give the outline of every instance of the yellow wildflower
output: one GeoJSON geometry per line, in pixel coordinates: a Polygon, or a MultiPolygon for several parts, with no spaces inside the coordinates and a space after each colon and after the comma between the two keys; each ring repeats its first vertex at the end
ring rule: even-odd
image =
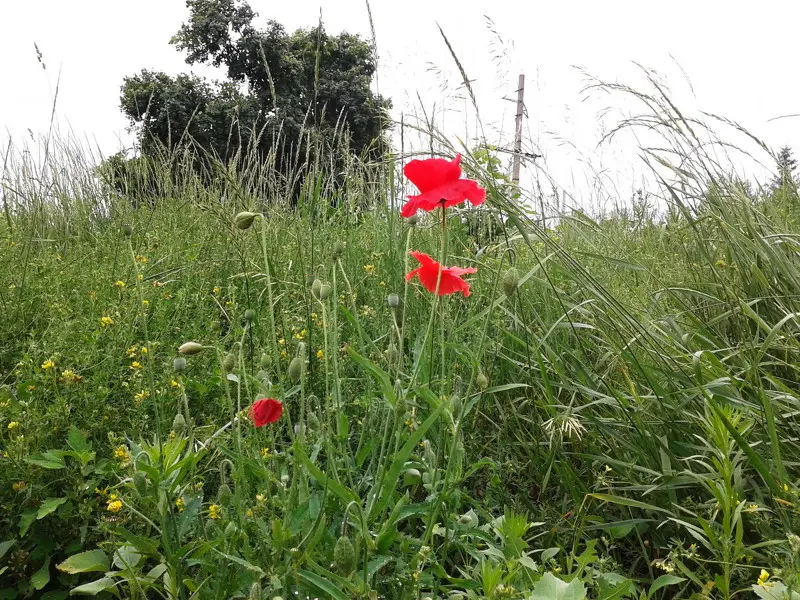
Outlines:
{"type": "Polygon", "coordinates": [[[122,510],[123,504],[121,500],[112,500],[107,505],[107,510],[113,513],[117,513],[122,510]]]}
{"type": "Polygon", "coordinates": [[[142,346],[141,350],[140,351],[142,355],[148,354],[149,350],[147,346],[142,346]]]}
{"type": "Polygon", "coordinates": [[[311,315],[310,315],[312,319],[316,320],[318,317],[317,313],[313,312],[312,311],[311,315]]]}
{"type": "Polygon", "coordinates": [[[48,359],[41,366],[42,369],[46,371],[53,369],[55,367],[55,363],[52,360],[48,359]]]}
{"type": "Polygon", "coordinates": [[[307,333],[306,329],[303,329],[294,335],[295,339],[300,340],[304,339],[304,338],[307,334],[307,333]]]}
{"type": "Polygon", "coordinates": [[[375,270],[375,266],[371,264],[368,264],[363,266],[364,271],[368,274],[374,274],[375,270]]]}
{"type": "Polygon", "coordinates": [[[288,356],[287,352],[284,349],[280,354],[281,358],[287,358],[288,356]]]}
{"type": "Polygon", "coordinates": [[[722,260],[718,260],[715,264],[719,269],[723,269],[726,267],[726,263],[722,260]]]}
{"type": "Polygon", "coordinates": [[[83,380],[82,376],[78,375],[71,369],[67,369],[63,371],[62,370],[61,379],[64,383],[77,383],[83,380]]]}
{"type": "Polygon", "coordinates": [[[214,294],[218,294],[221,292],[221,288],[219,286],[215,286],[212,291],[213,291],[214,294]]]}
{"type": "Polygon", "coordinates": [[[269,455],[269,448],[265,447],[260,450],[260,454],[263,458],[267,458],[269,455]]]}
{"type": "Polygon", "coordinates": [[[758,510],[759,506],[756,504],[749,504],[746,510],[749,512],[755,511],[758,510]]]}
{"type": "Polygon", "coordinates": [[[146,390],[134,394],[135,402],[139,403],[144,400],[150,397],[150,392],[146,390]]]}
{"type": "Polygon", "coordinates": [[[173,378],[170,382],[170,386],[174,388],[178,388],[181,387],[181,384],[177,381],[174,379],[173,378]]]}
{"type": "Polygon", "coordinates": [[[783,491],[787,493],[789,492],[789,488],[788,484],[784,484],[783,487],[783,491]]]}
{"type": "Polygon", "coordinates": [[[149,300],[145,299],[142,300],[142,305],[145,307],[149,306],[149,300]]]}
{"type": "Polygon", "coordinates": [[[762,586],[766,583],[770,576],[770,574],[767,570],[763,569],[762,568],[758,578],[758,585],[762,586]]]}
{"type": "Polygon", "coordinates": [[[143,366],[140,362],[136,361],[133,361],[130,367],[132,369],[136,370],[140,370],[144,367],[143,366]]]}
{"type": "Polygon", "coordinates": [[[157,288],[163,287],[165,284],[164,282],[158,281],[154,281],[152,285],[157,288]]]}
{"type": "Polygon", "coordinates": [[[101,489],[96,487],[94,491],[97,494],[102,497],[106,496],[108,493],[108,488],[103,488],[101,489]]]}
{"type": "Polygon", "coordinates": [[[114,451],[114,458],[123,462],[129,461],[130,456],[129,451],[127,447],[123,445],[119,445],[114,451]]]}
{"type": "Polygon", "coordinates": [[[7,429],[12,431],[20,427],[20,423],[17,421],[12,421],[8,423],[7,428],[7,429]]]}
{"type": "Polygon", "coordinates": [[[126,350],[126,353],[129,358],[133,358],[137,354],[138,350],[138,346],[132,346],[126,350]]]}
{"type": "Polygon", "coordinates": [[[118,288],[121,289],[126,287],[126,283],[125,282],[121,280],[117,280],[113,285],[118,288]]]}
{"type": "Polygon", "coordinates": [[[285,339],[282,338],[278,340],[278,344],[281,345],[285,345],[285,339]]]}
{"type": "Polygon", "coordinates": [[[36,389],[36,386],[32,384],[26,387],[26,391],[32,392],[33,391],[36,389]]]}
{"type": "Polygon", "coordinates": [[[137,262],[141,264],[145,264],[149,262],[149,259],[145,256],[141,255],[137,255],[135,258],[137,262]]]}
{"type": "Polygon", "coordinates": [[[27,487],[27,483],[24,481],[18,481],[12,484],[12,488],[14,492],[19,492],[25,490],[27,487]]]}
{"type": "Polygon", "coordinates": [[[185,502],[183,498],[184,497],[180,497],[176,500],[175,505],[176,507],[179,512],[183,512],[185,508],[185,502]]]}
{"type": "Polygon", "coordinates": [[[208,515],[210,519],[217,520],[221,518],[221,508],[218,504],[213,504],[209,506],[208,515]]]}
{"type": "Polygon", "coordinates": [[[101,327],[107,327],[113,324],[114,322],[112,318],[107,316],[103,316],[102,318],[101,316],[100,323],[101,327]]]}
{"type": "Polygon", "coordinates": [[[252,509],[247,509],[246,513],[246,517],[249,518],[253,518],[254,514],[252,509]]]}
{"type": "Polygon", "coordinates": [[[138,281],[142,281],[144,278],[143,273],[142,275],[141,273],[137,275],[137,279],[138,281]]]}
{"type": "Polygon", "coordinates": [[[260,493],[256,495],[256,498],[257,502],[262,504],[265,503],[266,499],[266,495],[260,493]]]}
{"type": "Polygon", "coordinates": [[[324,351],[321,349],[319,349],[316,354],[317,359],[322,360],[324,357],[324,351]]]}

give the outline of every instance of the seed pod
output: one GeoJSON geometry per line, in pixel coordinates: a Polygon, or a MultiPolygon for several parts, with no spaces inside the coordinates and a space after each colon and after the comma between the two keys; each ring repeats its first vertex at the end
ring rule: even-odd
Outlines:
{"type": "Polygon", "coordinates": [[[476,527],[479,521],[477,515],[473,510],[470,510],[466,513],[462,514],[459,518],[459,523],[466,526],[472,527],[476,527]]]}
{"type": "Polygon", "coordinates": [[[178,353],[190,356],[200,353],[204,348],[201,344],[192,341],[183,343],[178,349],[178,353]]]}
{"type": "Polygon", "coordinates": [[[178,357],[173,360],[173,367],[175,371],[180,373],[185,371],[187,366],[187,362],[185,358],[181,357],[178,357]]]}
{"type": "Polygon", "coordinates": [[[394,309],[398,307],[399,305],[400,300],[398,294],[394,293],[387,295],[387,303],[390,308],[394,309]]]}
{"type": "Polygon", "coordinates": [[[244,314],[244,317],[245,321],[249,323],[255,320],[256,316],[256,311],[252,309],[247,309],[244,314]]]}
{"type": "Polygon", "coordinates": [[[489,385],[489,380],[483,371],[479,369],[478,374],[476,378],[476,383],[481,391],[485,391],[489,385]]]}
{"type": "Polygon", "coordinates": [[[315,413],[310,411],[307,415],[306,419],[309,430],[315,430],[319,429],[320,425],[319,419],[315,413]]]}
{"type": "Polygon", "coordinates": [[[223,368],[226,372],[230,372],[234,369],[236,357],[233,353],[227,353],[223,359],[222,364],[223,368]]]}
{"type": "Polygon", "coordinates": [[[319,299],[323,301],[327,300],[330,296],[332,291],[331,286],[327,284],[322,284],[319,290],[319,299]]]}
{"type": "Polygon", "coordinates": [[[146,496],[148,492],[148,485],[149,483],[146,474],[142,471],[136,471],[133,478],[133,483],[136,490],[140,497],[146,496]]]}
{"type": "Polygon", "coordinates": [[[123,224],[121,228],[121,231],[124,237],[128,238],[132,236],[133,231],[133,227],[129,224],[123,224]]]}
{"type": "Polygon", "coordinates": [[[298,383],[301,377],[303,369],[303,360],[299,357],[294,357],[290,363],[287,373],[289,378],[292,383],[298,383]]]}
{"type": "Polygon", "coordinates": [[[232,492],[230,488],[227,484],[223,483],[219,487],[217,495],[217,500],[218,504],[224,507],[229,507],[231,502],[232,496],[232,492]]]}
{"type": "Polygon", "coordinates": [[[418,224],[419,222],[419,217],[415,212],[415,214],[408,218],[407,221],[410,226],[414,226],[418,224]]]}
{"type": "Polygon", "coordinates": [[[259,214],[245,211],[237,214],[234,218],[234,223],[237,228],[241,230],[245,230],[250,228],[253,224],[254,220],[259,214]]]}
{"type": "Polygon", "coordinates": [[[311,286],[311,290],[312,294],[315,298],[319,299],[322,286],[322,282],[318,279],[314,279],[311,286]]]}
{"type": "Polygon", "coordinates": [[[355,568],[356,562],[355,550],[352,543],[349,538],[343,535],[337,539],[334,549],[334,564],[339,571],[345,576],[349,576],[355,568]]]}
{"type": "Polygon", "coordinates": [[[407,404],[406,399],[404,394],[399,394],[397,397],[395,407],[395,413],[397,417],[402,417],[407,411],[407,404]]]}
{"type": "Polygon", "coordinates": [[[405,471],[403,478],[403,482],[405,486],[409,487],[420,483],[422,479],[420,471],[414,468],[410,468],[405,471]]]}
{"type": "Polygon", "coordinates": [[[502,285],[504,292],[507,296],[511,296],[516,291],[519,284],[519,280],[520,278],[519,273],[515,267],[511,267],[505,273],[502,280],[502,285]]]}
{"type": "Polygon", "coordinates": [[[334,259],[339,259],[343,255],[345,248],[345,244],[341,241],[337,240],[333,246],[333,250],[332,254],[334,259]]]}
{"type": "Polygon", "coordinates": [[[187,426],[186,419],[182,413],[178,413],[174,418],[172,425],[172,429],[177,435],[181,435],[186,432],[187,426]]]}

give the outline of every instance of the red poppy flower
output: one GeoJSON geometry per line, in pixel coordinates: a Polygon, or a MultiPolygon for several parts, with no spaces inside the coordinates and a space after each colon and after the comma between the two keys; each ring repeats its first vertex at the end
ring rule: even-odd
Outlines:
{"type": "Polygon", "coordinates": [[[432,293],[437,293],[437,283],[441,269],[441,280],[438,286],[438,295],[442,296],[459,292],[465,297],[470,296],[470,284],[462,279],[461,275],[476,273],[477,268],[446,267],[442,268],[441,264],[426,254],[414,250],[409,253],[421,263],[420,267],[408,273],[404,278],[408,281],[416,275],[424,287],[432,293]]]}
{"type": "Polygon", "coordinates": [[[422,194],[408,196],[409,200],[401,209],[401,216],[406,218],[412,216],[420,209],[429,212],[440,206],[446,208],[468,200],[475,206],[482,204],[485,200],[486,192],[476,181],[468,179],[461,179],[460,153],[451,161],[441,158],[436,158],[421,160],[416,159],[409,162],[404,169],[404,173],[417,187],[422,194]]]}
{"type": "Polygon", "coordinates": [[[280,418],[283,408],[281,401],[271,398],[265,398],[254,401],[249,410],[249,415],[256,427],[261,427],[267,424],[275,422],[280,418]]]}

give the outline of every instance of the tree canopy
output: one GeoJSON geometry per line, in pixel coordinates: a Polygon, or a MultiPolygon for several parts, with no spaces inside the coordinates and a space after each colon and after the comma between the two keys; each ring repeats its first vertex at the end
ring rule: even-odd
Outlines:
{"type": "Polygon", "coordinates": [[[391,102],[371,91],[371,81],[376,69],[375,57],[372,46],[359,36],[344,32],[330,36],[321,25],[289,33],[277,22],[269,19],[262,29],[255,24],[257,15],[246,2],[239,0],[187,0],[189,17],[170,42],[185,54],[187,64],[205,64],[226,68],[227,80],[213,83],[192,74],[171,75],[146,69],[123,80],[120,101],[122,110],[138,133],[142,155],[147,156],[161,148],[174,149],[183,145],[195,145],[210,155],[227,162],[241,152],[277,152],[277,168],[296,168],[291,157],[306,156],[306,150],[340,151],[344,147],[357,154],[380,151],[388,125],[386,114],[391,102]]]}

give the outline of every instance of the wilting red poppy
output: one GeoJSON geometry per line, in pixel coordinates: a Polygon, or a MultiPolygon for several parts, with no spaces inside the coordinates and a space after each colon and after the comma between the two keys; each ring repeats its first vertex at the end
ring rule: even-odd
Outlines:
{"type": "Polygon", "coordinates": [[[415,214],[419,209],[429,212],[440,206],[446,208],[468,200],[474,205],[479,205],[484,202],[486,194],[485,190],[479,186],[476,181],[468,179],[461,179],[460,153],[451,161],[441,158],[434,158],[422,160],[416,159],[409,162],[404,169],[404,173],[417,187],[422,194],[408,196],[409,200],[401,209],[401,216],[408,218],[415,214]]]}
{"type": "Polygon", "coordinates": [[[276,422],[282,414],[283,408],[281,401],[271,398],[265,398],[254,401],[249,410],[249,415],[256,427],[260,427],[270,423],[276,422]]]}
{"type": "Polygon", "coordinates": [[[417,275],[420,281],[425,288],[432,293],[437,293],[437,283],[441,268],[441,280],[438,287],[438,295],[442,296],[459,292],[465,297],[470,295],[470,284],[462,279],[461,275],[476,273],[477,268],[446,267],[442,268],[440,263],[424,253],[413,251],[409,253],[421,263],[420,267],[406,274],[405,279],[409,280],[417,275]]]}

